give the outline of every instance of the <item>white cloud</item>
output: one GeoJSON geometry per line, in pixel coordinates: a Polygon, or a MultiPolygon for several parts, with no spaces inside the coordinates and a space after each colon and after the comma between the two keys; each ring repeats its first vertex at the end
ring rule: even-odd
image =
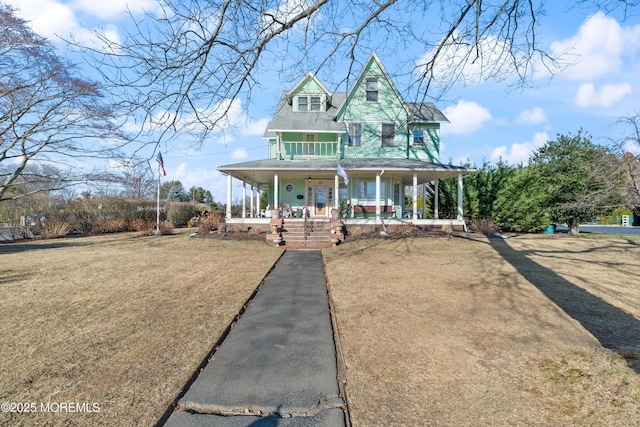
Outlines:
{"type": "Polygon", "coordinates": [[[547,122],[547,118],[545,113],[543,109],[539,107],[535,107],[535,108],[522,111],[518,116],[515,123],[529,125],[545,123],[547,122]]]}
{"type": "Polygon", "coordinates": [[[233,150],[232,154],[232,158],[235,159],[245,159],[248,157],[248,153],[246,149],[242,148],[238,148],[238,149],[233,150]]]}
{"type": "Polygon", "coordinates": [[[456,30],[448,42],[439,52],[434,49],[425,53],[416,63],[416,72],[421,76],[425,74],[427,66],[437,52],[438,56],[433,67],[433,73],[435,82],[445,89],[457,82],[464,84],[471,84],[480,83],[490,78],[501,80],[513,73],[513,64],[508,56],[503,53],[509,50],[510,46],[504,42],[500,41],[494,36],[483,37],[476,46],[475,39],[470,39],[456,30]]]}
{"type": "Polygon", "coordinates": [[[444,109],[444,113],[451,123],[443,128],[442,133],[457,134],[461,134],[472,133],[480,129],[485,122],[489,121],[492,117],[488,110],[475,102],[461,100],[455,105],[444,109]]]}
{"type": "Polygon", "coordinates": [[[513,143],[510,148],[503,146],[496,147],[491,154],[491,160],[496,161],[501,159],[511,164],[515,164],[526,163],[533,152],[544,145],[549,139],[547,132],[537,132],[533,137],[532,141],[528,141],[523,143],[513,143]]]}
{"type": "Polygon", "coordinates": [[[627,95],[632,94],[632,86],[626,83],[614,85],[610,84],[603,85],[599,91],[597,91],[593,83],[583,83],[580,87],[576,95],[575,104],[581,107],[608,107],[619,101],[627,95]]]}
{"type": "Polygon", "coordinates": [[[69,34],[79,27],[79,26],[72,8],[55,0],[32,0],[28,1],[20,0],[8,0],[5,2],[17,8],[17,16],[29,22],[34,32],[53,41],[58,41],[58,35],[65,36],[69,34]]]}
{"type": "Polygon", "coordinates": [[[143,11],[154,11],[159,9],[159,3],[155,0],[105,0],[101,1],[91,0],[76,0],[71,3],[74,9],[79,10],[89,15],[97,17],[101,19],[110,19],[116,17],[129,9],[134,15],[143,11]]]}
{"type": "Polygon", "coordinates": [[[560,56],[562,61],[568,64],[562,75],[575,80],[588,80],[603,76],[620,70],[624,62],[623,56],[632,54],[640,48],[640,24],[632,27],[623,27],[613,18],[606,16],[603,12],[598,12],[586,20],[581,26],[575,36],[551,44],[552,55],[556,57],[560,56]]]}
{"type": "Polygon", "coordinates": [[[247,125],[241,129],[241,134],[247,136],[262,136],[266,129],[270,119],[265,118],[261,119],[255,121],[247,117],[247,125]]]}

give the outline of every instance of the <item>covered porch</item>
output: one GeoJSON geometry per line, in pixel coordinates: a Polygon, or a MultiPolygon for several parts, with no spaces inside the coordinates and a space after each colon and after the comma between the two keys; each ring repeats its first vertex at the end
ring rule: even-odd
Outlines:
{"type": "Polygon", "coordinates": [[[316,219],[328,219],[339,216],[346,225],[374,226],[379,225],[411,225],[429,227],[446,227],[465,228],[463,209],[463,177],[474,170],[456,166],[405,159],[379,159],[307,160],[294,160],[288,161],[269,159],[221,166],[217,169],[227,176],[227,202],[226,219],[228,223],[269,224],[269,212],[260,211],[260,191],[268,191],[270,208],[281,213],[285,217],[297,218],[305,208],[307,216],[316,219]],[[457,214],[455,218],[439,218],[438,184],[440,180],[457,176],[457,214]],[[433,216],[425,218],[424,211],[418,208],[418,189],[428,183],[433,193],[433,216]],[[240,214],[233,217],[231,209],[233,194],[233,178],[242,182],[242,204],[240,214]],[[412,207],[407,210],[404,206],[404,194],[407,187],[411,188],[412,207]],[[349,176],[348,186],[338,172],[338,162],[349,176]]]}

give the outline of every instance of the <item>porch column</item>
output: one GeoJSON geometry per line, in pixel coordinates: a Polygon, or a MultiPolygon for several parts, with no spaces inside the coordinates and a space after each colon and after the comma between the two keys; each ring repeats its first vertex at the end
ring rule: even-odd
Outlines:
{"type": "Polygon", "coordinates": [[[257,187],[256,188],[256,217],[260,217],[260,190],[259,186],[257,187]]]}
{"type": "Polygon", "coordinates": [[[414,173],[413,176],[413,220],[417,220],[417,203],[418,191],[417,173],[414,173]]]}
{"type": "Polygon", "coordinates": [[[457,215],[457,219],[462,221],[463,217],[463,178],[461,172],[458,176],[457,188],[458,190],[458,198],[457,215]]]}
{"type": "Polygon", "coordinates": [[[376,173],[376,196],[375,213],[376,217],[375,218],[376,223],[380,223],[381,219],[380,197],[381,192],[380,189],[380,184],[381,180],[380,177],[380,173],[376,173]]]}
{"type": "Polygon", "coordinates": [[[423,192],[423,202],[422,219],[425,219],[426,217],[426,210],[427,212],[426,203],[426,196],[428,192],[427,187],[427,183],[423,183],[423,188],[422,186],[423,192]]]}
{"type": "Polygon", "coordinates": [[[273,209],[278,209],[278,205],[279,191],[278,192],[279,184],[279,178],[277,173],[275,173],[274,176],[274,204],[273,209]]]}
{"type": "Polygon", "coordinates": [[[339,175],[336,174],[334,178],[334,209],[338,209],[339,207],[339,175]]]}
{"type": "Polygon", "coordinates": [[[246,187],[246,183],[247,182],[243,181],[242,194],[242,218],[246,218],[246,195],[247,191],[246,187]]]}
{"type": "Polygon", "coordinates": [[[435,193],[434,194],[434,219],[439,219],[439,179],[435,179],[434,189],[435,193]]]}
{"type": "Polygon", "coordinates": [[[276,144],[275,151],[276,159],[280,159],[280,142],[281,140],[280,135],[278,132],[276,135],[276,144]]]}
{"type": "Polygon", "coordinates": [[[250,217],[254,218],[256,217],[254,207],[254,195],[255,189],[254,184],[252,181],[250,184],[250,217]]]}
{"type": "Polygon", "coordinates": [[[231,210],[232,190],[232,176],[228,174],[227,181],[227,196],[226,213],[226,217],[227,219],[231,219],[231,210]]]}

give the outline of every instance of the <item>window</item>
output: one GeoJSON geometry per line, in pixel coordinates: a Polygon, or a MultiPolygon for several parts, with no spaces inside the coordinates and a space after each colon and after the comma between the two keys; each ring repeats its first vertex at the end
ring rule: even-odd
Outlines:
{"type": "Polygon", "coordinates": [[[298,99],[298,111],[308,111],[308,98],[305,96],[299,96],[298,99]]]}
{"type": "Polygon", "coordinates": [[[394,205],[399,206],[404,206],[403,200],[401,204],[401,200],[402,196],[401,190],[402,186],[399,182],[393,184],[394,190],[394,205]]]}
{"type": "Polygon", "coordinates": [[[303,150],[303,154],[308,155],[315,155],[315,144],[316,138],[315,134],[305,134],[304,137],[303,150]]]}
{"type": "Polygon", "coordinates": [[[379,96],[379,82],[378,77],[370,77],[366,79],[366,101],[371,102],[378,102],[379,96]]]}
{"type": "Polygon", "coordinates": [[[303,112],[312,111],[321,111],[322,103],[322,96],[315,96],[301,95],[297,97],[297,111],[303,112]]]}
{"type": "Polygon", "coordinates": [[[395,123],[382,123],[382,147],[395,147],[395,123]]]}
{"type": "Polygon", "coordinates": [[[313,111],[320,111],[321,102],[321,98],[318,96],[311,96],[310,99],[310,106],[311,106],[310,110],[313,111]]]}
{"type": "Polygon", "coordinates": [[[422,129],[414,129],[413,134],[413,145],[424,145],[424,135],[425,131],[422,129]]]}
{"type": "MultiPolygon", "coordinates": [[[[375,181],[361,181],[357,183],[357,193],[358,203],[362,204],[375,205],[376,201],[376,185],[375,181]]],[[[380,185],[380,204],[382,205],[386,204],[386,182],[381,180],[380,185]]]]}
{"type": "Polygon", "coordinates": [[[348,145],[354,147],[360,147],[361,145],[362,127],[362,123],[349,123],[348,127],[348,131],[349,135],[348,145]]]}
{"type": "Polygon", "coordinates": [[[285,191],[288,192],[293,192],[294,188],[293,184],[287,184],[285,187],[285,191]]]}

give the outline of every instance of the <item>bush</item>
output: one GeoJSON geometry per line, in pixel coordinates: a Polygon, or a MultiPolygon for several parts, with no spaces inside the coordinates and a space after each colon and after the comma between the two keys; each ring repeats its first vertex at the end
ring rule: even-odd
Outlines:
{"type": "Polygon", "coordinates": [[[128,231],[127,223],[124,218],[111,218],[107,219],[100,219],[93,225],[92,229],[92,233],[99,234],[121,232],[128,231]]]}
{"type": "Polygon", "coordinates": [[[167,219],[176,226],[186,226],[191,218],[199,213],[198,207],[196,205],[189,203],[179,203],[171,203],[167,215],[167,219]]]}
{"type": "Polygon", "coordinates": [[[481,218],[479,219],[472,220],[469,227],[472,232],[480,233],[489,236],[495,235],[499,233],[500,229],[492,220],[488,219],[481,218]]]}
{"type": "Polygon", "coordinates": [[[208,234],[213,231],[221,228],[224,224],[224,211],[214,211],[200,219],[198,223],[199,233],[204,234],[208,234]]]}
{"type": "Polygon", "coordinates": [[[47,218],[43,224],[37,226],[34,232],[42,237],[46,239],[52,239],[62,237],[70,233],[73,229],[70,223],[66,220],[53,217],[55,218],[47,218]]]}
{"type": "MultiPolygon", "coordinates": [[[[161,221],[159,224],[158,230],[161,235],[168,235],[173,233],[174,225],[167,221],[161,221]]],[[[156,222],[151,223],[147,223],[147,227],[139,230],[141,234],[147,236],[151,236],[156,234],[156,222]]]]}

